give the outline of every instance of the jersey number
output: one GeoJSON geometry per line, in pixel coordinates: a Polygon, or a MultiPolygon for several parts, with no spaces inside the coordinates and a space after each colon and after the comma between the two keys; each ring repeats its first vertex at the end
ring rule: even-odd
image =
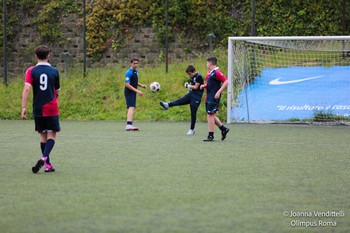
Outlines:
{"type": "Polygon", "coordinates": [[[44,91],[47,89],[48,76],[45,74],[41,74],[40,77],[40,88],[43,92],[44,91]]]}

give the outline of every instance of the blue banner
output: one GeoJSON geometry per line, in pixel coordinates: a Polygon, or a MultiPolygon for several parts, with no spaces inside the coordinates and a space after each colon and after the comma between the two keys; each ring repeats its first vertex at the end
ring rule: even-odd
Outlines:
{"type": "Polygon", "coordinates": [[[319,66],[315,67],[296,67],[274,68],[265,68],[252,84],[247,86],[238,94],[237,101],[238,104],[232,110],[232,115],[236,121],[246,121],[271,120],[312,119],[316,113],[325,113],[343,117],[350,117],[350,66],[340,66],[326,67],[319,66]]]}

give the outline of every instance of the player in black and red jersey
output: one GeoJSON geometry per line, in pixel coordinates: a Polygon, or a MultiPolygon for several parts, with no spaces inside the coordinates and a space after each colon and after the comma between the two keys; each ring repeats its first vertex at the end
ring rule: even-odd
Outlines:
{"type": "Polygon", "coordinates": [[[206,76],[206,84],[200,86],[200,90],[201,89],[207,88],[207,93],[205,101],[206,105],[207,118],[208,124],[208,129],[209,133],[207,138],[203,141],[214,141],[214,129],[215,125],[219,127],[222,135],[221,140],[225,139],[229,129],[224,126],[220,120],[215,114],[219,111],[219,107],[221,95],[222,91],[228,86],[228,81],[226,77],[222,73],[217,66],[217,57],[209,57],[207,60],[207,67],[209,71],[206,76]]]}
{"type": "Polygon", "coordinates": [[[35,124],[35,129],[40,135],[40,144],[42,156],[32,168],[32,172],[37,173],[45,164],[45,172],[54,172],[55,170],[52,165],[50,159],[50,153],[54,146],[56,138],[56,132],[60,132],[59,115],[59,109],[57,99],[60,88],[59,73],[57,69],[51,66],[48,61],[50,52],[47,46],[42,45],[35,48],[34,52],[38,63],[34,66],[27,69],[25,79],[25,84],[22,95],[22,109],[21,116],[24,120],[27,116],[27,101],[31,86],[33,89],[33,112],[35,124]]]}

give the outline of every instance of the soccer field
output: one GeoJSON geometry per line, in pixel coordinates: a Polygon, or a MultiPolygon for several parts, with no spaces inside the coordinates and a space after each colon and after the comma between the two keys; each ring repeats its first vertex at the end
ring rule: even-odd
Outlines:
{"type": "Polygon", "coordinates": [[[57,233],[97,232],[144,233],[173,233],[290,232],[350,232],[350,158],[350,127],[311,126],[307,125],[271,125],[239,124],[229,125],[230,131],[225,141],[220,141],[219,130],[215,131],[215,142],[202,142],[207,135],[207,123],[198,123],[195,136],[187,136],[188,122],[135,122],[142,130],[138,132],[124,132],[125,122],[100,121],[88,122],[61,121],[62,130],[59,134],[51,158],[57,172],[32,174],[31,168],[39,158],[39,137],[34,131],[34,122],[29,121],[0,121],[0,149],[1,153],[0,172],[0,232],[5,233],[57,233]]]}

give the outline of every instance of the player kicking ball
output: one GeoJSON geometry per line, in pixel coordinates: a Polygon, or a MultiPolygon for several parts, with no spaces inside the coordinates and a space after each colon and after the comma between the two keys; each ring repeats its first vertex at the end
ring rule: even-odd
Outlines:
{"type": "Polygon", "coordinates": [[[219,112],[219,105],[222,91],[228,86],[228,81],[226,77],[222,73],[217,66],[217,57],[209,57],[207,60],[207,67],[209,71],[206,76],[206,84],[199,86],[202,91],[205,87],[207,91],[206,100],[205,98],[207,116],[208,128],[209,133],[207,138],[202,141],[206,142],[214,140],[214,130],[215,124],[221,131],[221,136],[222,134],[221,140],[225,140],[226,136],[229,131],[229,129],[224,126],[218,117],[215,116],[216,113],[219,112]]]}
{"type": "Polygon", "coordinates": [[[203,78],[201,74],[197,72],[196,71],[195,67],[191,65],[189,65],[186,70],[186,73],[189,75],[190,79],[190,83],[186,82],[185,84],[185,88],[187,88],[189,92],[184,96],[183,97],[171,102],[160,102],[160,105],[164,108],[162,109],[167,110],[171,107],[190,104],[191,118],[191,123],[190,128],[187,133],[187,135],[191,135],[195,134],[195,127],[197,115],[197,111],[202,99],[203,91],[204,90],[200,89],[200,85],[204,84],[203,78]]]}
{"type": "Polygon", "coordinates": [[[34,49],[36,59],[39,62],[35,65],[27,69],[25,79],[25,84],[22,95],[22,108],[21,115],[22,119],[26,119],[27,115],[27,111],[26,106],[28,97],[31,87],[33,87],[33,112],[35,124],[35,129],[40,135],[40,144],[42,156],[32,168],[32,173],[37,173],[45,165],[45,172],[54,172],[55,170],[50,161],[50,153],[55,145],[56,133],[60,131],[58,101],[57,103],[58,93],[60,88],[59,73],[57,69],[53,67],[48,63],[49,57],[49,50],[47,46],[42,45],[34,49]]]}

